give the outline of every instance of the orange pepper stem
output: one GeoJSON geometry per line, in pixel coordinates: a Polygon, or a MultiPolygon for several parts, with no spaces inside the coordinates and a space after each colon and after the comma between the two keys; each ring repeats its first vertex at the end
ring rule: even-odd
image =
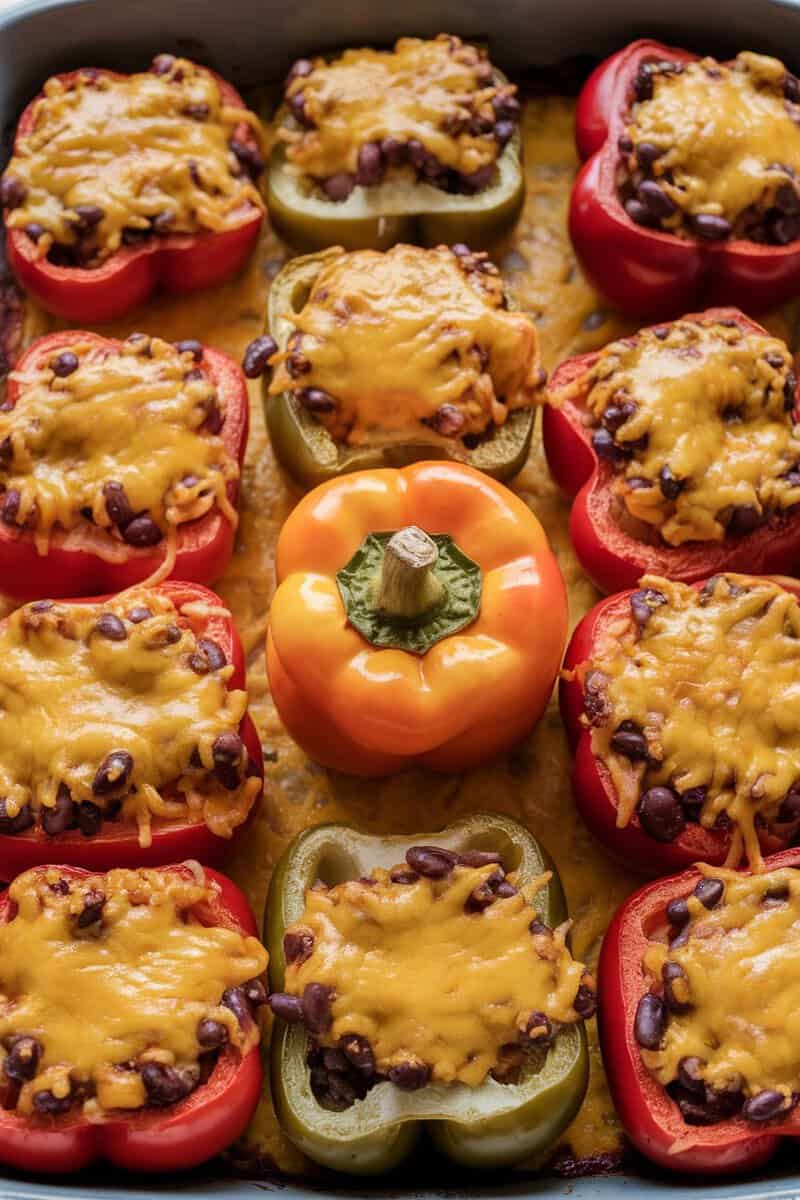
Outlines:
{"type": "Polygon", "coordinates": [[[446,589],[433,570],[440,554],[437,545],[421,528],[412,525],[401,529],[392,535],[386,546],[377,589],[377,608],[384,617],[411,621],[421,618],[442,601],[446,589]]]}

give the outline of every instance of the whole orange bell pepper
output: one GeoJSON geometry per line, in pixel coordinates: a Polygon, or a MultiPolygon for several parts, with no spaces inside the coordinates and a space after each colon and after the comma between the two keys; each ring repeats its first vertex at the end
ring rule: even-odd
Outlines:
{"type": "Polygon", "coordinates": [[[358,775],[387,775],[414,764],[450,772],[474,766],[507,750],[533,727],[547,704],[562,657],[567,629],[567,605],[563,580],[540,523],[519,497],[480,472],[461,464],[428,461],[398,470],[363,471],[329,481],[305,496],[284,525],[277,547],[277,591],[272,603],[266,660],[273,697],[288,732],[311,757],[331,768],[358,775]]]}

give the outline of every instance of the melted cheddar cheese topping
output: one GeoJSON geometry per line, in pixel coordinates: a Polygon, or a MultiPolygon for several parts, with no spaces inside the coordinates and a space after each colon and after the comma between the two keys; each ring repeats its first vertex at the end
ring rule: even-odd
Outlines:
{"type": "Polygon", "coordinates": [[[20,874],[9,889],[17,913],[0,927],[0,1077],[17,1037],[36,1038],[41,1052],[33,1077],[23,1083],[15,1104],[22,1114],[40,1111],[33,1098],[40,1092],[50,1093],[58,1101],[73,1096],[90,1116],[115,1108],[139,1108],[148,1102],[140,1069],[147,1061],[174,1066],[199,1080],[198,1060],[204,1051],[197,1037],[199,1023],[210,1019],[226,1027],[228,1044],[245,1054],[260,1038],[255,1020],[244,1027],[222,1000],[223,993],[264,973],[268,956],[258,940],[233,929],[201,923],[193,909],[214,900],[215,886],[198,871],[118,870],[70,881],[60,878],[58,868],[44,868],[20,874]],[[96,919],[86,923],[87,904],[101,910],[96,919]]]}
{"type": "Polygon", "coordinates": [[[722,541],[733,514],[745,510],[755,522],[800,503],[800,435],[792,422],[795,383],[791,356],[784,342],[774,337],[741,329],[739,325],[681,320],[605,346],[589,374],[587,408],[595,422],[613,430],[614,442],[624,469],[617,488],[628,514],[659,531],[662,540],[673,546],[689,541],[722,541]]]}
{"type": "Polygon", "coordinates": [[[678,72],[654,73],[652,98],[634,105],[628,134],[635,147],[646,144],[648,160],[656,155],[649,170],[675,206],[675,212],[665,217],[662,227],[678,233],[683,232],[685,215],[708,214],[726,219],[734,229],[734,235],[746,236],[755,214],[762,214],[775,204],[778,191],[800,173],[800,129],[794,108],[786,103],[783,87],[787,69],[778,59],[744,51],[728,66],[709,58],[687,64],[678,72]]]}
{"type": "Polygon", "coordinates": [[[797,702],[800,691],[800,606],[796,597],[775,583],[744,576],[717,576],[702,590],[656,577],[645,577],[640,583],[651,599],[650,614],[641,630],[630,618],[607,630],[592,661],[580,669],[600,672],[607,706],[603,722],[592,727],[592,750],[609,768],[619,799],[617,822],[622,827],[631,819],[642,785],[670,785],[680,793],[697,788],[707,789],[699,821],[710,829],[723,813],[734,825],[729,862],[738,863],[743,844],[751,865],[757,870],[761,863],[757,823],[782,823],[781,804],[800,781],[800,728],[797,721],[797,702]],[[613,750],[613,735],[623,721],[632,721],[647,737],[649,763],[633,762],[613,750]]]}
{"type": "Polygon", "coordinates": [[[116,78],[90,71],[79,72],[69,84],[51,77],[36,105],[33,130],[17,140],[5,177],[22,199],[5,215],[8,228],[36,230],[36,253],[42,257],[54,245],[80,248],[80,266],[98,266],[124,244],[154,234],[191,234],[201,231],[224,232],[244,224],[263,203],[249,175],[242,171],[231,144],[258,134],[258,120],[247,110],[227,104],[213,75],[185,59],[168,59],[168,69],[158,75],[158,58],[152,71],[116,78]]]}
{"type": "Polygon", "coordinates": [[[303,917],[287,932],[314,938],[311,955],[286,967],[286,991],[301,996],[308,983],[322,984],[331,991],[332,1025],[317,1041],[335,1047],[343,1035],[356,1034],[370,1041],[380,1073],[409,1062],[428,1065],[432,1082],[479,1085],[502,1061],[501,1049],[524,1040],[531,1016],[544,1016],[556,1026],[578,1021],[573,1005],[585,968],[573,959],[565,943],[569,922],[551,932],[539,924],[533,933],[531,899],[550,878],[545,874],[511,896],[498,898],[481,912],[468,911],[470,896],[495,872],[494,866],[458,867],[445,879],[416,878],[412,883],[394,883],[389,872],[377,868],[369,881],[352,880],[327,889],[309,889],[303,917]]]}
{"type": "Polygon", "coordinates": [[[497,271],[482,255],[457,255],[444,245],[430,250],[399,244],[386,252],[366,250],[345,254],[322,266],[305,307],[291,318],[295,328],[286,351],[279,357],[270,390],[274,394],[289,390],[308,405],[335,440],[356,445],[376,439],[400,439],[413,434],[434,442],[438,436],[475,436],[504,423],[509,412],[534,405],[542,394],[543,373],[540,369],[535,326],[526,316],[505,310],[502,283],[497,271]],[[319,391],[331,404],[313,403],[319,391]]]}
{"type": "Polygon", "coordinates": [[[121,819],[138,822],[140,845],[150,845],[152,821],[205,821],[213,833],[227,838],[245,820],[260,786],[257,778],[244,778],[247,763],[244,748],[234,765],[239,777],[232,788],[216,777],[215,741],[222,735],[235,736],[247,708],[247,693],[226,688],[233,670],[221,648],[193,630],[192,621],[201,622],[208,610],[195,603],[180,612],[162,593],[137,588],[98,605],[38,602],[16,610],[0,628],[0,792],[6,821],[23,814],[38,819],[56,810],[63,787],[78,807],[88,802],[115,817],[112,807],[121,803],[121,819]]]}
{"type": "Polygon", "coordinates": [[[755,877],[701,865],[701,873],[724,881],[724,901],[709,911],[694,894],[686,898],[691,916],[678,945],[652,940],[644,956],[645,973],[660,982],[665,961],[676,962],[685,974],[681,1001],[685,1001],[689,1011],[672,1013],[659,1050],[640,1050],[645,1063],[664,1086],[678,1078],[678,1063],[687,1057],[700,1059],[699,1078],[718,1091],[740,1086],[748,1097],[768,1088],[781,1092],[787,1099],[800,1089],[800,871],[784,867],[755,877]]]}
{"type": "Polygon", "coordinates": [[[70,532],[104,558],[128,555],[123,529],[115,525],[113,501],[109,512],[107,486],[113,484],[116,499],[122,487],[130,516],[147,513],[163,534],[206,514],[216,504],[234,526],[238,515],[228,496],[228,487],[238,479],[239,469],[220,436],[209,431],[224,423],[224,401],[207,373],[195,363],[191,354],[159,339],[134,336],[118,347],[76,340],[49,361],[11,374],[20,389],[14,409],[0,412],[0,489],[18,498],[13,524],[31,529],[38,553],[46,555],[54,529],[70,532]],[[59,363],[69,356],[78,363],[66,376],[60,373],[59,363]]]}
{"type": "Polygon", "coordinates": [[[513,95],[517,88],[498,83],[484,52],[444,33],[434,39],[400,38],[391,52],[351,48],[330,62],[316,58],[309,73],[290,78],[285,95],[291,110],[300,98],[304,123],[288,122],[279,127],[278,135],[286,144],[286,157],[302,174],[318,179],[357,171],[359,148],[369,143],[380,143],[388,137],[404,145],[417,141],[442,165],[468,176],[495,163],[503,146],[493,133],[496,115],[492,101],[498,94],[513,95]]]}

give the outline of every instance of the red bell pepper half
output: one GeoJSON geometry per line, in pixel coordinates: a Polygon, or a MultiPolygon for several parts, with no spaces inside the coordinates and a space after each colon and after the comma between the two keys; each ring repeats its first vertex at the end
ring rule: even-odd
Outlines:
{"type": "MultiPolygon", "coordinates": [[[[141,304],[159,287],[169,292],[184,293],[215,286],[230,278],[244,265],[255,247],[264,215],[263,207],[256,209],[246,222],[229,231],[152,237],[138,246],[122,247],[97,268],[63,267],[37,256],[36,245],[23,230],[9,229],[6,233],[8,261],[21,285],[46,309],[74,323],[93,323],[117,319],[141,304]]],[[[36,106],[43,97],[42,92],[24,108],[15,133],[15,151],[35,126],[36,106]]],[[[241,96],[229,83],[211,71],[225,104],[238,108],[246,107],[241,96]]],[[[235,137],[256,154],[259,148],[250,126],[243,122],[235,131],[235,137]]],[[[75,71],[55,76],[67,90],[82,71],[75,71]]],[[[99,69],[94,75],[112,79],[125,78],[120,73],[99,69]]]]}
{"type": "MultiPolygon", "coordinates": [[[[53,529],[47,554],[38,554],[32,532],[0,523],[0,590],[19,599],[56,598],[74,595],[86,596],[116,592],[145,580],[157,570],[165,555],[165,539],[154,548],[136,549],[120,542],[121,558],[112,560],[101,557],[88,529],[82,546],[78,532],[53,529]]],[[[234,549],[235,530],[216,505],[205,516],[178,527],[177,555],[172,577],[209,584],[222,575],[234,549]]],[[[238,364],[223,352],[205,347],[200,362],[193,364],[207,374],[223,403],[225,418],[220,435],[230,456],[241,465],[245,456],[249,427],[249,403],[246,381],[238,364]]],[[[82,331],[64,331],[44,336],[33,343],[15,365],[18,372],[40,368],[63,349],[79,341],[101,348],[118,349],[121,342],[82,331]]],[[[3,407],[12,409],[20,396],[21,385],[12,378],[9,382],[3,407]]],[[[234,505],[238,495],[238,480],[228,486],[228,497],[234,505]]]]}
{"type": "MultiPolygon", "coordinates": [[[[79,1110],[55,1117],[25,1117],[0,1107],[0,1163],[25,1171],[50,1174],[74,1172],[101,1158],[126,1169],[152,1172],[171,1171],[195,1166],[221,1152],[242,1134],[254,1111],[261,1093],[262,1067],[258,1045],[242,1057],[237,1049],[227,1046],[222,1049],[209,1079],[182,1101],[166,1109],[149,1108],[132,1112],[113,1112],[99,1121],[89,1121],[79,1110]]],[[[197,906],[194,913],[204,925],[224,926],[247,936],[258,936],[255,920],[243,893],[229,878],[206,868],[206,877],[220,888],[213,901],[197,906]]],[[[0,893],[0,923],[14,918],[14,907],[7,891],[0,893]]],[[[61,877],[76,880],[90,873],[72,867],[58,867],[61,877]]],[[[187,866],[172,865],[166,869],[191,875],[187,866]]]]}
{"type": "MultiPolygon", "coordinates": [[[[776,514],[749,535],[728,537],[719,542],[688,542],[674,548],[659,540],[641,541],[617,519],[622,504],[612,489],[618,472],[612,464],[599,458],[592,445],[593,426],[589,422],[584,395],[577,394],[558,407],[546,406],[543,415],[543,445],[550,470],[557,483],[574,498],[570,518],[570,538],[582,568],[601,591],[608,593],[635,586],[644,574],[657,574],[677,581],[690,582],[726,571],[755,574],[792,574],[800,563],[800,513],[776,514]]],[[[586,377],[600,355],[598,351],[567,359],[552,374],[549,389],[553,394],[586,377]]],[[[681,318],[688,321],[735,320],[744,331],[765,334],[765,330],[735,308],[715,308],[681,318]]],[[[798,384],[794,420],[800,419],[800,388],[798,384]]]]}
{"type": "MultiPolygon", "coordinates": [[[[67,863],[94,871],[105,871],[115,867],[148,867],[190,859],[206,863],[218,863],[229,844],[228,840],[212,833],[204,821],[165,821],[153,818],[151,846],[144,848],[139,845],[138,828],[134,822],[104,822],[101,833],[88,838],[75,829],[50,837],[37,825],[17,834],[0,834],[0,880],[11,880],[19,873],[32,867],[53,862],[67,863]]],[[[206,637],[217,643],[234,669],[227,685],[228,691],[245,688],[245,660],[241,641],[231,616],[212,612],[206,616],[191,615],[191,626],[198,637],[206,637]]],[[[190,602],[207,604],[211,609],[225,607],[216,594],[196,584],[168,581],[153,589],[167,597],[177,608],[190,602]]],[[[238,729],[248,753],[250,773],[263,780],[263,756],[256,728],[250,716],[246,714],[238,729]]],[[[95,599],[68,602],[95,604],[102,601],[95,599]]],[[[260,796],[256,796],[251,812],[256,810],[260,796]]]]}
{"type": "MultiPolygon", "coordinates": [[[[579,668],[596,657],[599,643],[608,640],[608,631],[630,616],[630,599],[633,592],[629,590],[601,600],[584,616],[575,629],[566,652],[559,689],[560,710],[573,755],[572,787],[578,809],[586,825],[613,858],[631,870],[647,875],[661,875],[686,868],[698,860],[718,866],[725,861],[730,845],[730,831],[723,828],[707,829],[697,822],[687,821],[682,832],[672,842],[660,842],[646,833],[635,810],[626,826],[617,827],[618,798],[610,772],[603,760],[593,754],[590,728],[580,719],[585,713],[583,674],[579,668]]],[[[762,830],[761,839],[763,851],[770,853],[783,848],[786,843],[762,830]]],[[[775,581],[800,597],[800,582],[781,577],[775,581]]],[[[695,586],[700,589],[705,581],[698,581],[695,586]]]]}
{"type": "Polygon", "coordinates": [[[580,95],[576,115],[576,139],[578,152],[585,161],[573,189],[568,223],[573,244],[591,281],[620,311],[643,318],[669,317],[696,306],[720,303],[738,304],[754,313],[775,307],[800,292],[800,240],[782,246],[761,244],[748,240],[703,241],[637,225],[626,213],[618,195],[617,178],[621,157],[617,142],[629,123],[635,77],[641,65],[653,61],[686,64],[699,56],[649,40],[637,40],[607,59],[591,74],[580,95]]]}
{"type": "MultiPolygon", "coordinates": [[[[661,1167],[678,1171],[713,1175],[750,1171],[762,1166],[776,1151],[783,1136],[800,1137],[800,1112],[795,1108],[784,1119],[769,1122],[769,1132],[759,1132],[740,1115],[708,1126],[687,1125],[676,1103],[643,1063],[634,1035],[634,1022],[638,1002],[648,989],[642,961],[650,937],[667,927],[666,906],[670,901],[688,896],[702,877],[692,869],[682,874],[661,879],[638,890],[620,907],[607,931],[601,951],[598,975],[598,1018],[603,1059],[615,1106],[625,1131],[637,1149],[661,1167]]],[[[765,870],[800,866],[800,848],[794,848],[765,859],[765,870]]]]}

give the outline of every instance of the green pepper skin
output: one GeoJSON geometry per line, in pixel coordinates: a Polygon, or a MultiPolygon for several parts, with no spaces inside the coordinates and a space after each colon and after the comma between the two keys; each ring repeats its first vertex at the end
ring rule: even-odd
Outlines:
{"type": "MultiPolygon", "coordinates": [[[[346,473],[383,467],[401,468],[417,461],[440,459],[463,462],[502,482],[518,474],[528,458],[535,420],[534,409],[519,409],[472,450],[467,450],[458,438],[449,443],[420,440],[387,444],[376,443],[352,448],[336,443],[322,424],[286,392],[274,396],[269,394],[269,381],[266,375],[261,384],[267,428],[276,457],[298,485],[307,489],[346,473]]],[[[291,314],[303,309],[319,271],[344,253],[339,246],[291,260],[275,278],[270,293],[267,314],[267,330],[283,350],[293,329],[291,314]]]]}
{"type": "MultiPolygon", "coordinates": [[[[542,1155],[557,1139],[580,1108],[588,1081],[588,1055],[583,1024],[562,1029],[538,1072],[532,1071],[517,1084],[501,1084],[489,1078],[481,1087],[430,1085],[417,1092],[401,1093],[387,1083],[376,1085],[365,1099],[342,1113],[329,1112],[318,1105],[311,1093],[305,1057],[308,1036],[301,1026],[287,1026],[276,1020],[271,1056],[273,1096],[279,1120],[288,1137],[316,1162],[333,1170],[365,1175],[383,1173],[398,1165],[412,1150],[424,1124],[438,1149],[453,1161],[468,1167],[497,1168],[542,1155]]],[[[264,938],[270,954],[270,984],[273,992],[284,989],[285,963],[282,937],[287,926],[302,917],[306,891],[318,877],[333,884],[400,863],[409,847],[421,843],[440,845],[460,852],[469,849],[496,850],[524,884],[549,869],[554,875],[536,898],[536,914],[552,928],[567,918],[562,886],[550,858],[528,831],[512,819],[493,813],[475,813],[434,834],[381,838],[362,834],[345,825],[321,825],[302,834],[291,845],[274,872],[266,908],[264,938]]]]}

